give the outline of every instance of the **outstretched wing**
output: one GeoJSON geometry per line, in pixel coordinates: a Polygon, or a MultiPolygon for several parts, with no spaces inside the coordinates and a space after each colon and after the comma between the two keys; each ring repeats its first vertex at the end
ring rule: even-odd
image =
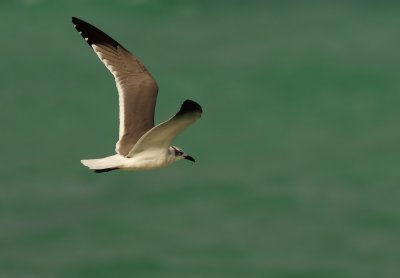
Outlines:
{"type": "Polygon", "coordinates": [[[202,113],[202,109],[200,105],[192,100],[187,100],[183,102],[183,103],[178,113],[170,119],[154,127],[144,134],[130,152],[129,151],[128,157],[131,157],[135,154],[152,149],[165,149],[166,152],[169,146],[171,145],[176,136],[180,133],[188,126],[193,123],[200,118],[202,113]]]}
{"type": "Polygon", "coordinates": [[[142,63],[131,53],[120,44],[105,33],[88,23],[73,16],[72,21],[76,29],[92,48],[100,59],[114,76],[119,95],[119,116],[120,120],[119,131],[119,139],[116,145],[116,152],[122,155],[126,156],[140,138],[149,130],[154,126],[154,113],[158,89],[157,83],[142,63]]]}

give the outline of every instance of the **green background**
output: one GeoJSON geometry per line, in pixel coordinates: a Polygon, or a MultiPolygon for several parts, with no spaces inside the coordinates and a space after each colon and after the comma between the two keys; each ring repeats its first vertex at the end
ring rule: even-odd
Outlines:
{"type": "Polygon", "coordinates": [[[117,0],[113,1],[77,0],[60,1],[40,0],[8,0],[0,3],[1,61],[0,76],[0,277],[321,277],[398,277],[400,270],[399,106],[400,100],[400,4],[391,1],[205,1],[117,0]],[[86,20],[108,33],[139,57],[157,79],[160,87],[156,115],[157,122],[167,119],[177,111],[182,101],[188,98],[198,101],[204,108],[203,118],[177,138],[176,144],[198,160],[196,164],[182,160],[168,168],[149,172],[115,172],[94,174],[79,163],[82,158],[96,158],[113,154],[118,132],[117,92],[111,76],[72,26],[71,15],[86,20]]]}

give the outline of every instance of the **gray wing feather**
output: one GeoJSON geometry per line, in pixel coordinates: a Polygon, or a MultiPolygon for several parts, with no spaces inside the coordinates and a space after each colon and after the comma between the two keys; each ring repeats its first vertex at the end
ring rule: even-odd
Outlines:
{"type": "Polygon", "coordinates": [[[186,100],[182,105],[178,113],[174,116],[168,120],[154,127],[144,134],[130,152],[129,151],[128,157],[132,157],[134,155],[143,151],[147,151],[151,149],[165,149],[166,152],[169,146],[171,145],[176,136],[180,133],[187,127],[201,117],[202,113],[202,109],[200,105],[195,102],[190,100],[186,100]]]}
{"type": "Polygon", "coordinates": [[[119,108],[120,114],[119,139],[116,145],[116,152],[122,155],[126,156],[143,134],[154,127],[154,113],[158,89],[157,83],[142,63],[131,53],[116,41],[100,30],[88,23],[73,16],[72,22],[81,35],[93,49],[100,59],[114,76],[119,95],[119,108]]]}

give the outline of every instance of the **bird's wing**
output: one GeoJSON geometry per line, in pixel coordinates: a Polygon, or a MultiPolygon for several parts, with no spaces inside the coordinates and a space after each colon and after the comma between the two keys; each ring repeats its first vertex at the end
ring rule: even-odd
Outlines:
{"type": "Polygon", "coordinates": [[[195,102],[190,100],[183,101],[183,103],[178,113],[174,116],[168,120],[154,127],[144,134],[130,152],[129,151],[128,157],[132,157],[134,155],[143,151],[147,151],[153,149],[165,149],[166,152],[169,146],[171,145],[175,137],[187,127],[201,117],[202,112],[202,108],[199,104],[195,102]]]}
{"type": "Polygon", "coordinates": [[[116,41],[100,30],[88,23],[73,16],[72,21],[76,29],[92,48],[100,59],[114,76],[119,95],[119,117],[120,121],[119,130],[119,139],[116,145],[116,152],[124,156],[126,156],[140,138],[149,130],[154,127],[154,113],[158,89],[157,83],[142,63],[131,53],[116,41]]]}

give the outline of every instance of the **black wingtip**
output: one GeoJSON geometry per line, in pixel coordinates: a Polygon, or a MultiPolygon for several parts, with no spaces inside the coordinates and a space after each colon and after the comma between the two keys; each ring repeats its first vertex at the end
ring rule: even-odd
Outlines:
{"type": "Polygon", "coordinates": [[[202,108],[199,104],[194,101],[190,100],[185,100],[182,105],[178,113],[177,112],[177,116],[180,116],[189,113],[195,112],[199,112],[200,114],[203,112],[202,108]]]}
{"type": "Polygon", "coordinates": [[[90,46],[94,44],[97,45],[97,44],[110,45],[114,47],[120,46],[123,47],[119,43],[99,29],[85,21],[80,19],[76,17],[72,17],[72,24],[73,22],[75,28],[87,42],[90,46]]]}
{"type": "Polygon", "coordinates": [[[118,170],[119,168],[117,167],[116,168],[112,168],[98,169],[93,171],[96,173],[100,173],[112,171],[114,170],[118,170]]]}

